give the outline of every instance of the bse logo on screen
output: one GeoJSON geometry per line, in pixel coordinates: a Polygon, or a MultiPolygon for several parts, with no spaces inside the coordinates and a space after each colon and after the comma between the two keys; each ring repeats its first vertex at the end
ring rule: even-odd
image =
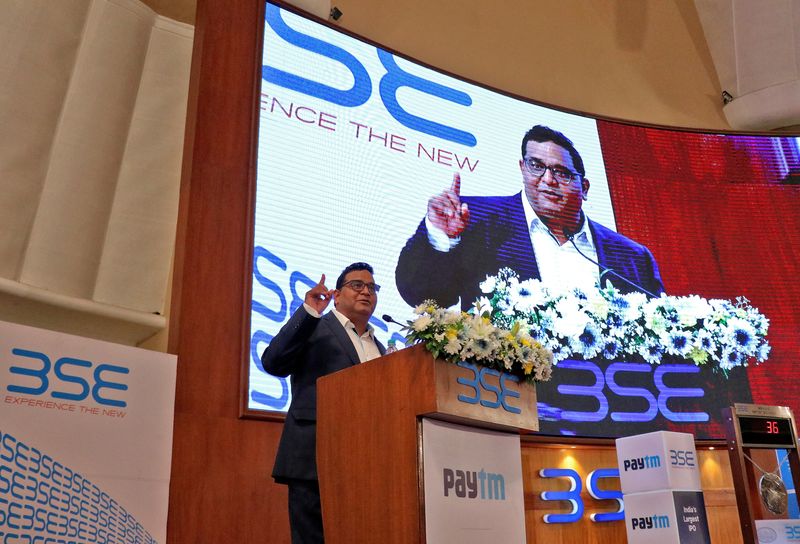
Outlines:
{"type": "MultiPolygon", "coordinates": [[[[315,36],[307,35],[288,26],[283,18],[281,9],[271,4],[266,5],[266,22],[275,34],[288,43],[300,49],[315,53],[345,67],[352,77],[352,88],[344,90],[266,65],[262,65],[262,78],[267,82],[344,107],[357,107],[366,103],[372,94],[373,82],[368,71],[360,61],[350,52],[315,36]]],[[[381,100],[387,112],[399,123],[412,130],[470,147],[476,146],[478,140],[472,133],[438,122],[408,111],[399,102],[397,96],[409,89],[429,95],[451,103],[467,107],[472,105],[472,98],[467,93],[407,72],[396,63],[393,55],[380,49],[376,49],[378,57],[385,71],[378,81],[378,89],[381,100]]]]}
{"type": "Polygon", "coordinates": [[[444,497],[449,497],[452,493],[455,497],[468,499],[506,501],[505,486],[505,477],[499,473],[486,472],[483,468],[479,471],[472,471],[457,469],[443,468],[443,488],[444,497]]]}

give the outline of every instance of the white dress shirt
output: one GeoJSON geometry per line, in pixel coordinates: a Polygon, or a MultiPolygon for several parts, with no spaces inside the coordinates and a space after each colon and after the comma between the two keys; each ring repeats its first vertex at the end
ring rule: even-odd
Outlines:
{"type": "MultiPolygon", "coordinates": [[[[365,332],[361,335],[357,333],[355,326],[346,316],[339,312],[334,308],[332,312],[346,330],[351,341],[357,353],[361,363],[377,358],[381,356],[374,337],[374,330],[372,326],[368,324],[365,332]]],[[[314,308],[303,302],[304,309],[312,316],[319,319],[321,316],[314,308]]]]}
{"type": "MultiPolygon", "coordinates": [[[[523,191],[520,195],[527,225],[541,280],[547,286],[554,289],[581,287],[585,289],[593,288],[599,280],[599,267],[580,255],[571,242],[560,245],[555,237],[536,214],[523,191]]],[[[449,238],[445,232],[432,224],[426,216],[425,221],[428,234],[428,239],[434,249],[438,251],[447,252],[457,246],[461,237],[449,238]]],[[[573,238],[575,243],[586,256],[597,262],[597,253],[586,216],[582,213],[582,224],[573,238]]]]}
{"type": "MultiPolygon", "coordinates": [[[[579,287],[586,289],[592,289],[599,280],[599,267],[581,255],[569,240],[561,245],[543,222],[536,214],[523,191],[521,195],[523,207],[541,280],[547,286],[554,289],[565,289],[579,287]]],[[[575,243],[583,254],[593,260],[597,262],[597,253],[586,216],[582,213],[582,223],[578,231],[573,237],[575,243]]]]}

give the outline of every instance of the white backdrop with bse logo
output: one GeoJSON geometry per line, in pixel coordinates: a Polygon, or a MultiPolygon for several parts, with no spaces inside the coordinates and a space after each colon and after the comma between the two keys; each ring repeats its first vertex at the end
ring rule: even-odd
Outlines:
{"type": "Polygon", "coordinates": [[[12,542],[32,541],[31,537],[44,537],[43,541],[141,543],[165,542],[172,441],[176,356],[8,323],[0,323],[0,535],[12,542]]]}

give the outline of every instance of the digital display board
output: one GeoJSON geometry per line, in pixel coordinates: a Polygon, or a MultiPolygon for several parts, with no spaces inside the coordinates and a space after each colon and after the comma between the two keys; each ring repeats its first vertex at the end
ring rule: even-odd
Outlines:
{"type": "Polygon", "coordinates": [[[633,281],[658,286],[659,277],[667,294],[734,300],[744,296],[770,320],[771,355],[764,365],[733,369],[725,376],[706,367],[672,361],[656,366],[639,361],[560,361],[550,382],[537,384],[541,432],[559,435],[618,436],[662,429],[692,432],[699,438],[722,437],[720,409],[735,403],[792,404],[798,375],[792,362],[800,346],[797,275],[800,269],[800,191],[795,184],[800,160],[797,138],[715,134],[659,129],[597,119],[547,107],[455,78],[269,3],[266,7],[259,113],[248,406],[249,411],[285,412],[291,399],[289,379],[268,375],[260,365],[261,353],[323,273],[330,288],[343,268],[355,261],[369,261],[382,288],[372,323],[380,342],[405,340],[398,326],[378,318],[386,313],[401,323],[411,317],[413,306],[431,289],[454,285],[458,288],[442,294],[440,304],[467,307],[477,289],[474,278],[497,272],[495,265],[513,266],[522,276],[560,281],[571,271],[557,269],[525,239],[506,244],[495,240],[507,236],[507,223],[523,218],[524,168],[521,153],[522,138],[533,126],[544,126],[564,134],[574,144],[587,180],[578,205],[591,223],[598,260],[609,250],[624,254],[628,247],[647,247],[659,274],[646,263],[632,262],[633,281]],[[424,228],[430,199],[452,188],[455,175],[460,179],[459,196],[472,212],[468,221],[485,236],[482,243],[465,237],[448,261],[429,259],[411,250],[424,228]],[[609,249],[603,239],[622,240],[609,249]]]}
{"type": "Polygon", "coordinates": [[[742,446],[766,446],[792,448],[797,447],[791,425],[791,420],[782,418],[770,417],[756,417],[739,415],[738,418],[742,436],[742,446]]]}

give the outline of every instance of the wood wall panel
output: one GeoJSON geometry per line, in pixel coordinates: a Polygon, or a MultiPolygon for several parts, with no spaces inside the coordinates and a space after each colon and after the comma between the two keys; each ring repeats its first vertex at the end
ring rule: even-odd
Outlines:
{"type": "Polygon", "coordinates": [[[259,66],[260,21],[263,8],[261,0],[199,0],[195,38],[179,214],[169,351],[178,355],[173,457],[168,526],[168,543],[277,543],[289,541],[285,487],[273,484],[270,473],[281,428],[280,423],[239,419],[240,367],[247,354],[244,343],[249,334],[246,318],[250,288],[247,276],[252,259],[250,206],[253,178],[252,147],[255,141],[256,70],[259,66]]]}
{"type": "MultiPolygon", "coordinates": [[[[609,501],[600,502],[592,498],[585,487],[586,476],[592,471],[599,468],[613,468],[617,466],[616,455],[613,440],[605,444],[572,446],[565,444],[559,447],[544,443],[533,443],[523,440],[522,457],[526,518],[527,544],[601,544],[626,541],[625,525],[622,521],[601,523],[593,523],[588,514],[614,510],[608,506],[609,501]],[[565,524],[545,524],[542,515],[550,513],[568,513],[569,503],[558,501],[545,501],[540,498],[541,491],[559,491],[568,489],[567,479],[547,479],[537,476],[540,468],[571,468],[583,477],[583,488],[581,495],[585,510],[580,522],[565,524]]],[[[698,449],[698,460],[712,543],[736,544],[742,542],[740,527],[727,451],[723,449],[698,449]]],[[[619,479],[609,479],[602,487],[619,489],[619,479]]]]}

